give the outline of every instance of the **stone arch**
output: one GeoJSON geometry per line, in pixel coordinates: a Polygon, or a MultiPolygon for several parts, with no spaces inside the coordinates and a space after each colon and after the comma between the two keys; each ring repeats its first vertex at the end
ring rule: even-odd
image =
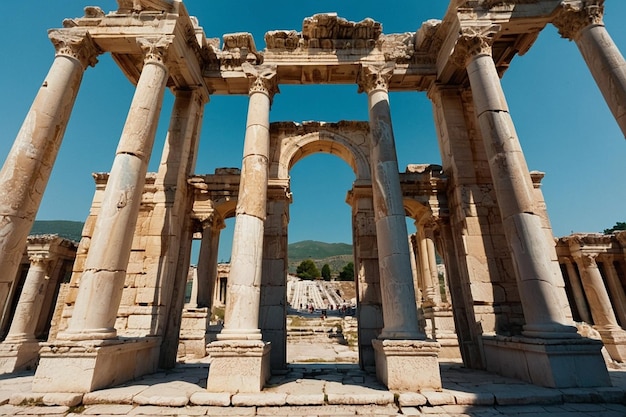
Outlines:
{"type": "Polygon", "coordinates": [[[336,123],[314,122],[306,122],[299,124],[288,122],[272,123],[271,127],[272,135],[272,140],[277,142],[272,144],[272,157],[270,163],[270,178],[288,179],[290,169],[300,160],[307,156],[317,153],[327,153],[337,156],[347,163],[353,170],[357,180],[370,180],[369,147],[369,126],[368,122],[346,121],[341,121],[336,123]]]}

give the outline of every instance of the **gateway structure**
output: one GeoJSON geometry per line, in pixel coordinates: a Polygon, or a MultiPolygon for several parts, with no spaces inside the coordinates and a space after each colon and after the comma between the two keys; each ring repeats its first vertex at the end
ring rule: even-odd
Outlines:
{"type": "Polygon", "coordinates": [[[452,0],[443,19],[426,21],[416,33],[385,34],[377,21],[350,22],[328,13],[305,18],[301,31],[268,31],[265,37],[266,49],[259,52],[250,33],[225,34],[222,41],[210,40],[180,0],[118,0],[118,10],[106,13],[97,7],[86,7],[84,17],[65,20],[63,28],[48,32],[57,54],[0,174],[0,301],[11,295],[20,260],[84,73],[101,53],[110,53],[136,88],[110,173],[97,175],[98,187],[78,251],[69,291],[61,304],[61,323],[42,348],[33,388],[36,392],[88,392],[175,364],[192,239],[197,232],[203,237],[198,290],[198,302],[209,299],[216,275],[216,248],[224,217],[236,217],[224,328],[208,348],[212,358],[207,385],[208,391],[261,391],[272,369],[285,367],[286,248],[289,201],[289,170],[299,159],[316,152],[334,153],[352,165],[356,179],[348,197],[353,216],[361,366],[374,367],[380,380],[393,390],[439,389],[441,385],[437,360],[442,345],[426,337],[419,325],[412,269],[419,269],[421,299],[429,300],[433,318],[442,317],[432,259],[437,245],[446,263],[452,314],[462,358],[467,367],[485,369],[551,387],[610,386],[599,342],[581,337],[574,328],[550,227],[535,174],[529,173],[499,80],[515,56],[527,52],[545,25],[555,24],[562,35],[577,44],[622,130],[626,133],[626,63],[602,24],[603,0],[452,0]],[[268,123],[272,102],[280,84],[320,84],[353,84],[368,96],[369,121],[326,124],[268,123]],[[250,97],[241,172],[216,172],[215,177],[194,175],[203,110],[212,94],[245,94],[250,97]],[[421,91],[432,100],[443,164],[439,170],[418,165],[401,176],[397,163],[389,102],[389,91],[421,91]],[[166,88],[176,97],[158,173],[146,173],[166,88]],[[418,222],[419,262],[412,267],[405,220],[407,213],[418,222]]]}

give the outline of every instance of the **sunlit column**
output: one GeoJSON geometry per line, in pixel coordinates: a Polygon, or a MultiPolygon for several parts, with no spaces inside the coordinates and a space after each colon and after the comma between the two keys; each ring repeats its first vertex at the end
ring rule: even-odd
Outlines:
{"type": "Polygon", "coordinates": [[[581,273],[582,283],[590,306],[595,328],[602,333],[604,331],[616,331],[621,330],[611,304],[611,301],[604,283],[603,279],[596,262],[596,258],[597,254],[582,253],[574,257],[581,273]]]}
{"type": "Polygon", "coordinates": [[[85,69],[96,64],[96,58],[100,51],[85,29],[62,29],[50,31],[49,36],[56,50],[55,59],[28,113],[0,172],[0,311],[4,311],[4,307],[17,273],[28,235],[31,229],[59,149],[81,82],[85,69]]]}
{"type": "Polygon", "coordinates": [[[50,261],[45,254],[35,254],[29,257],[30,265],[19,299],[11,325],[8,333],[5,342],[23,342],[36,341],[35,332],[41,311],[47,288],[48,268],[50,261]]]}
{"type": "Polygon", "coordinates": [[[59,339],[82,340],[115,338],[117,333],[114,327],[121,298],[136,223],[148,164],[154,141],[168,74],[168,69],[164,62],[171,39],[163,37],[157,39],[137,39],[144,53],[144,64],[119,143],[104,194],[101,208],[98,215],[72,315],[66,330],[58,335],[59,339]]]}
{"type": "Polygon", "coordinates": [[[561,10],[552,22],[557,28],[562,37],[575,41],[595,80],[624,135],[626,136],[626,61],[607,31],[602,19],[604,11],[603,1],[597,0],[565,0],[561,6],[561,10]]]}
{"type": "Polygon", "coordinates": [[[579,337],[574,326],[568,326],[556,292],[555,281],[555,271],[550,254],[552,250],[542,225],[541,217],[535,213],[535,199],[532,181],[508,108],[495,64],[491,55],[491,33],[480,28],[463,28],[455,49],[455,58],[460,65],[464,65],[467,70],[472,91],[476,116],[478,120],[489,162],[490,170],[507,241],[514,261],[517,283],[525,319],[524,335],[531,337],[556,338],[574,338],[579,337]]]}
{"type": "Polygon", "coordinates": [[[255,67],[249,64],[244,64],[244,69],[250,80],[249,91],[249,101],[241,175],[232,246],[231,267],[227,286],[228,300],[225,311],[225,321],[223,330],[217,336],[218,340],[261,340],[259,325],[260,291],[262,268],[264,225],[266,217],[266,208],[268,181],[268,169],[270,136],[269,129],[269,117],[272,98],[278,90],[275,68],[255,67]]]}
{"type": "Polygon", "coordinates": [[[372,140],[370,154],[371,158],[372,182],[378,249],[384,327],[379,337],[381,339],[424,339],[425,335],[419,331],[417,311],[411,269],[404,208],[401,193],[398,167],[388,94],[388,83],[393,73],[393,66],[376,67],[372,66],[362,66],[358,87],[368,94],[369,120],[372,140]]]}
{"type": "Polygon", "coordinates": [[[572,262],[568,258],[565,263],[570,285],[573,295],[576,306],[581,319],[585,322],[589,324],[593,323],[587,304],[587,302],[582,287],[580,278],[572,262]]]}

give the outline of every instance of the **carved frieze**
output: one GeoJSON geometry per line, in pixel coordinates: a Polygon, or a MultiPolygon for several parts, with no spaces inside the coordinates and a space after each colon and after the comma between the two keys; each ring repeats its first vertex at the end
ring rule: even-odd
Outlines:
{"type": "Polygon", "coordinates": [[[270,31],[265,34],[265,41],[267,49],[270,50],[276,49],[281,50],[292,51],[304,44],[301,34],[294,30],[277,30],[273,31],[270,31]]]}
{"type": "Polygon", "coordinates": [[[303,23],[302,36],[305,42],[305,47],[316,49],[352,49],[373,48],[376,42],[382,33],[382,25],[372,19],[367,18],[359,22],[352,22],[339,17],[334,13],[315,14],[317,15],[304,19],[303,23]]]}
{"type": "Polygon", "coordinates": [[[239,68],[245,62],[255,65],[262,63],[262,55],[258,52],[257,52],[254,40],[250,33],[241,32],[239,33],[225,34],[223,37],[223,50],[219,55],[222,67],[226,69],[232,69],[239,68]]]}
{"type": "Polygon", "coordinates": [[[552,21],[553,25],[557,28],[560,35],[564,38],[572,40],[576,40],[583,29],[592,24],[602,24],[604,10],[603,1],[599,0],[591,0],[587,1],[564,2],[559,12],[552,21]]]}
{"type": "Polygon", "coordinates": [[[89,33],[86,29],[58,29],[49,31],[48,36],[56,50],[56,54],[69,56],[80,61],[83,67],[94,66],[98,62],[97,57],[102,52],[93,41],[89,33]]]}

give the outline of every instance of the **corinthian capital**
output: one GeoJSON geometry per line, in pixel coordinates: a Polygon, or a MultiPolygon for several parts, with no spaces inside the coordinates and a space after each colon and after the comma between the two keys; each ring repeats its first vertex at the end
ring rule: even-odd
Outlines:
{"type": "Polygon", "coordinates": [[[68,56],[80,61],[84,68],[88,66],[94,66],[98,62],[97,57],[102,52],[94,42],[87,30],[83,29],[53,29],[48,32],[48,36],[55,48],[57,56],[62,55],[68,56]]]}
{"type": "Polygon", "coordinates": [[[387,63],[380,65],[363,65],[359,74],[357,82],[359,87],[359,92],[364,92],[369,93],[375,90],[381,90],[388,91],[389,87],[389,82],[393,74],[395,67],[395,63],[387,63]]]}
{"type": "Polygon", "coordinates": [[[144,57],[144,64],[149,62],[163,64],[166,62],[168,50],[173,42],[173,36],[162,36],[164,37],[150,38],[137,38],[136,42],[142,50],[144,57]]]}
{"type": "Polygon", "coordinates": [[[604,8],[603,1],[599,0],[579,0],[577,1],[567,1],[562,4],[560,10],[552,21],[553,25],[557,28],[560,35],[564,38],[572,40],[577,40],[582,30],[589,25],[599,24],[603,24],[603,18],[604,8]]]}
{"type": "Polygon", "coordinates": [[[500,28],[499,24],[487,27],[465,27],[461,29],[459,36],[452,55],[451,60],[460,67],[465,68],[469,60],[479,55],[491,55],[492,51],[493,38],[500,28]]]}
{"type": "Polygon", "coordinates": [[[276,66],[270,66],[260,65],[256,66],[246,62],[241,65],[244,71],[249,80],[249,95],[258,92],[265,94],[272,100],[274,95],[279,92],[278,85],[276,66]]]}

